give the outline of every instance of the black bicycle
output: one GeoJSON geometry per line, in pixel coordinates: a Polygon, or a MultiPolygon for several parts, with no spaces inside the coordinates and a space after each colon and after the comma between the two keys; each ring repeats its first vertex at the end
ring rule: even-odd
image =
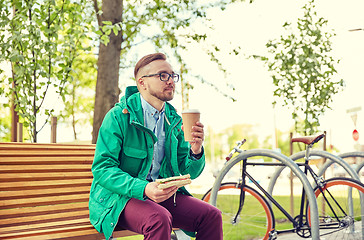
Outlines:
{"type": "MultiPolygon", "coordinates": [[[[232,150],[227,158],[227,162],[221,170],[215,184],[219,190],[214,194],[211,189],[201,198],[205,201],[210,201],[222,211],[224,224],[224,239],[234,240],[233,236],[237,236],[236,239],[276,239],[280,233],[293,232],[304,238],[311,237],[311,222],[310,205],[307,199],[307,193],[303,187],[302,191],[299,214],[296,216],[291,216],[285,208],[254,179],[246,168],[249,166],[283,166],[283,163],[271,162],[258,162],[248,157],[255,156],[262,156],[269,157],[270,153],[262,150],[255,150],[255,154],[247,154],[248,151],[243,151],[239,148],[244,144],[245,140],[238,142],[237,146],[232,150]],[[273,211],[274,205],[287,219],[293,226],[286,229],[276,229],[275,215],[273,211]],[[240,176],[238,181],[234,182],[225,182],[232,169],[239,167],[240,176]],[[235,152],[239,152],[239,154],[230,160],[230,159],[235,152]]],[[[344,178],[340,177],[336,178],[325,179],[314,172],[309,164],[310,152],[314,144],[321,140],[324,136],[324,133],[317,136],[310,136],[291,139],[294,142],[301,142],[307,145],[304,162],[296,164],[302,167],[305,174],[310,174],[314,180],[314,185],[313,190],[317,200],[319,223],[319,235],[324,236],[325,240],[330,239],[364,239],[362,215],[363,216],[363,200],[364,186],[360,181],[350,178],[344,178]]],[[[274,153],[270,158],[275,158],[274,153]]]]}

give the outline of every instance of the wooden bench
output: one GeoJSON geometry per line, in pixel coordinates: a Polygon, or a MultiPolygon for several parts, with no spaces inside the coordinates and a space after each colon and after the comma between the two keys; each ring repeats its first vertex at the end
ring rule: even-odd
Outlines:
{"type": "MultiPolygon", "coordinates": [[[[0,143],[0,240],[11,239],[75,239],[79,240],[104,239],[103,234],[98,233],[89,222],[89,213],[88,208],[89,192],[92,180],[91,165],[94,157],[95,145],[36,144],[26,143],[0,143]]],[[[125,230],[114,232],[113,238],[133,235],[137,233],[125,230]]]]}

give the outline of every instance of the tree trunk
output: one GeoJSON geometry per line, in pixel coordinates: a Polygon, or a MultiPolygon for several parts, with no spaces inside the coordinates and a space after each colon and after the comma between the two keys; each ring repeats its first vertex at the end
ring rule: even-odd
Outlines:
{"type": "MultiPolygon", "coordinates": [[[[116,37],[113,32],[109,35],[110,41],[106,46],[100,42],[98,61],[97,65],[98,67],[95,101],[92,138],[92,143],[96,143],[100,126],[106,113],[111,109],[118,100],[120,91],[118,86],[120,57],[122,38],[122,33],[120,30],[116,37]]],[[[103,0],[102,5],[102,15],[99,16],[99,27],[101,27],[103,21],[110,21],[114,24],[122,21],[123,1],[121,0],[103,0]]],[[[96,5],[94,9],[98,9],[96,5]]]]}

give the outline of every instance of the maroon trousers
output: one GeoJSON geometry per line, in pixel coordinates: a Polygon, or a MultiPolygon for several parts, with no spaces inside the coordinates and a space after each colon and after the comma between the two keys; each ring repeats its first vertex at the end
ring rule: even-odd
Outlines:
{"type": "Polygon", "coordinates": [[[135,199],[131,199],[127,204],[119,219],[118,228],[124,228],[144,235],[144,240],[170,240],[171,238],[172,227],[179,228],[192,232],[197,232],[196,240],[223,240],[222,227],[222,219],[220,210],[213,206],[201,200],[178,193],[174,202],[174,195],[169,199],[161,203],[156,203],[150,200],[143,201],[135,199]]]}

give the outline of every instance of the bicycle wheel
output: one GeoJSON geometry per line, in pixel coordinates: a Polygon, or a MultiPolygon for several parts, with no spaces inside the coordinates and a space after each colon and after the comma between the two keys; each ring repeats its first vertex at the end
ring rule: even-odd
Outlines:
{"type": "MultiPolygon", "coordinates": [[[[317,200],[319,215],[320,235],[324,236],[325,240],[330,239],[364,239],[363,235],[361,207],[360,193],[364,193],[364,185],[359,181],[349,178],[333,178],[325,181],[321,191],[318,186],[314,190],[317,200]]],[[[307,216],[308,222],[310,225],[310,212],[308,206],[307,211],[307,216]]]]}
{"type": "MultiPolygon", "coordinates": [[[[241,189],[238,183],[230,182],[222,183],[219,189],[217,199],[217,203],[216,207],[222,211],[223,223],[223,229],[224,239],[234,240],[251,239],[269,239],[270,234],[273,229],[275,224],[273,212],[265,198],[258,192],[249,186],[245,186],[243,190],[245,194],[245,198],[242,210],[235,223],[233,223],[233,219],[234,219],[238,210],[241,189]]],[[[207,202],[210,200],[211,192],[211,188],[202,198],[202,200],[207,202]]]]}

